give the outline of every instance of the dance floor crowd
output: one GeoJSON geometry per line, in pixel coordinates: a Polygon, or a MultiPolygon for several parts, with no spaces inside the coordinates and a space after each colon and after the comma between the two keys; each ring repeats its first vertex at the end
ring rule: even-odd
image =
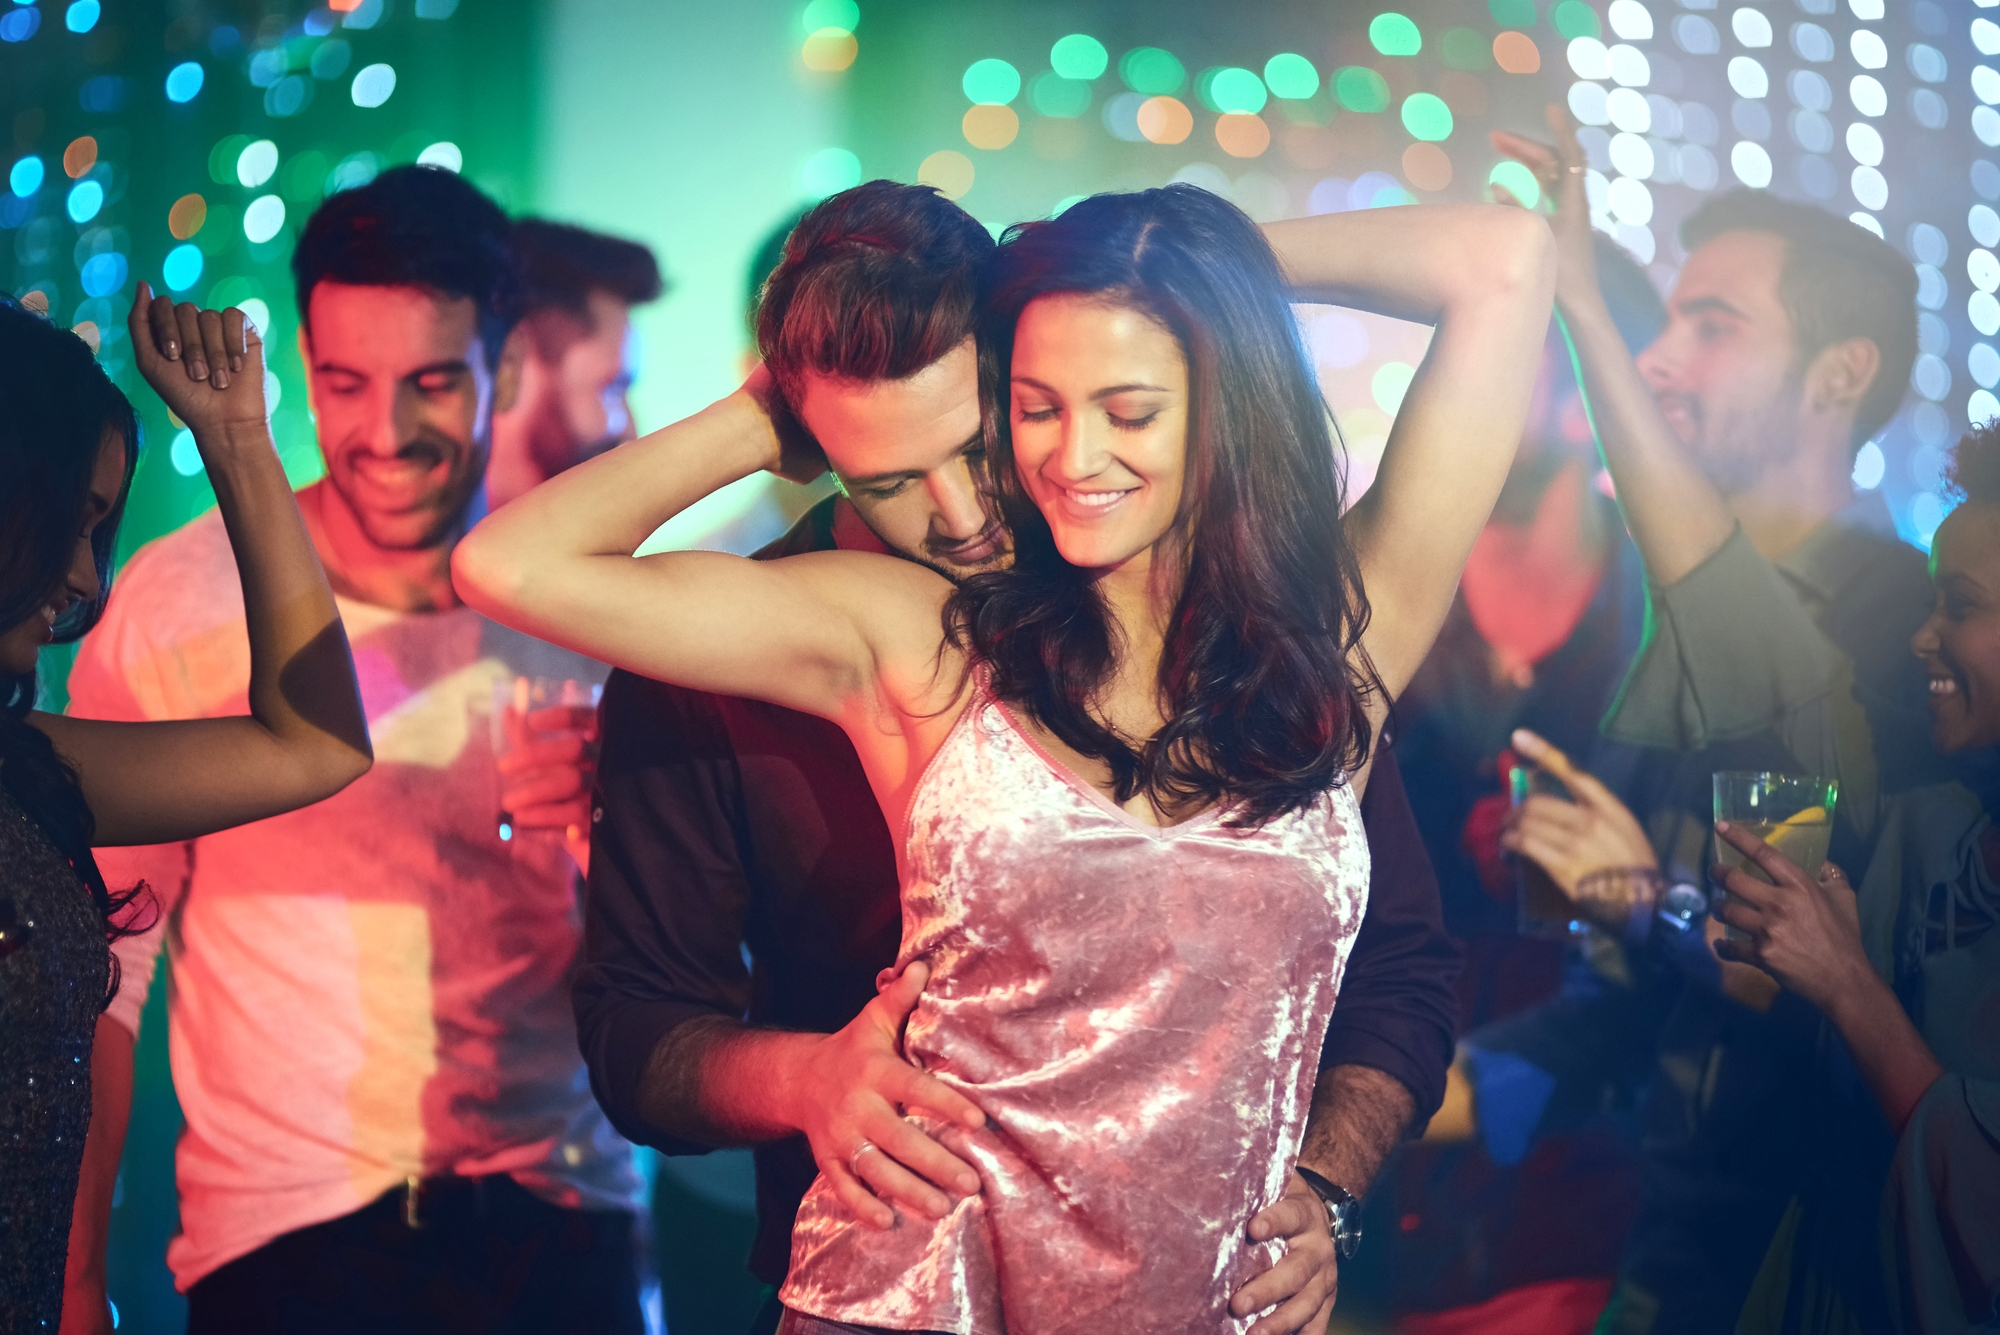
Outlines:
{"type": "Polygon", "coordinates": [[[320,205],[291,258],[323,478],[294,493],[270,439],[258,326],[139,286],[128,321],[137,372],[195,440],[217,507],[112,567],[142,443],[134,406],[45,305],[0,302],[0,1333],[111,1331],[105,1256],[141,1014],[165,951],[181,1222],[166,1255],[195,1333],[647,1331],[650,1209],[636,1154],[755,1150],[757,1332],[1304,1332],[1379,1307],[1405,1335],[1968,1332],[2000,1326],[2000,676],[2000,425],[1975,426],[1949,455],[1951,510],[1926,553],[1905,542],[1853,459],[1897,414],[1918,350],[1914,267],[1847,219],[1753,190],[1714,196],[1682,224],[1686,260],[1668,293],[1589,223],[1580,148],[1559,116],[1555,144],[1496,135],[1552,203],[1372,208],[1260,225],[1194,186],[1095,196],[995,238],[936,190],[876,180],[784,220],[749,274],[757,362],[738,391],[643,437],[628,406],[633,309],[666,298],[656,257],[633,241],[504,211],[449,170],[401,166],[320,205]],[[1321,302],[1433,327],[1372,483],[1357,496],[1294,309],[1321,302]],[[634,553],[675,514],[757,472],[832,488],[763,551],[634,553]],[[38,710],[40,649],[76,642],[64,713],[38,710]]]}

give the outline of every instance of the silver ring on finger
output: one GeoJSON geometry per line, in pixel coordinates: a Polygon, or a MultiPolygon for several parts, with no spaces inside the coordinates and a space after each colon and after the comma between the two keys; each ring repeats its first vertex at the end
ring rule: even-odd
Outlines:
{"type": "Polygon", "coordinates": [[[879,1152],[879,1148],[871,1141],[864,1139],[850,1154],[848,1162],[850,1170],[859,1176],[858,1162],[863,1154],[872,1150],[879,1152]]]}
{"type": "Polygon", "coordinates": [[[1587,167],[1581,164],[1570,164],[1565,167],[1566,173],[1570,175],[1583,175],[1587,167]]]}

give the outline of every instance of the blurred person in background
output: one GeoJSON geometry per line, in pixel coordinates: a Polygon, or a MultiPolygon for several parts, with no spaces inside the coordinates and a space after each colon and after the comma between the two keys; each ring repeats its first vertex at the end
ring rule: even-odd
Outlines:
{"type": "Polygon", "coordinates": [[[242,713],[195,722],[127,723],[35,711],[38,650],[84,636],[104,612],[117,536],[139,450],[138,418],[80,338],[5,298],[0,305],[0,718],[0,1329],[104,1333],[114,1325],[105,1290],[106,1235],[132,1072],[131,1035],[104,1014],[119,992],[119,970],[106,943],[147,928],[156,909],[144,885],[103,872],[91,846],[191,837],[303,806],[335,793],[369,768],[369,744],[342,624],[270,438],[264,412],[262,344],[240,311],[208,312],[157,297],[141,282],[128,324],[138,370],[189,430],[215,482],[227,554],[243,581],[249,679],[242,713]]]}
{"type": "MultiPolygon", "coordinates": [[[[1846,1335],[1867,1331],[1974,1332],[2000,1322],[2000,1029],[1992,1022],[2000,997],[2000,837],[1991,820],[2000,796],[2000,424],[1987,424],[1959,442],[1947,481],[1961,502],[1936,532],[1933,549],[1934,605],[1909,646],[1928,678],[1932,740],[1952,761],[1953,778],[1886,796],[1877,841],[1856,890],[1833,861],[1816,878],[1744,829],[1718,826],[1718,836],[1755,863],[1759,874],[1716,866],[1709,872],[1729,893],[1718,915],[1744,935],[1715,943],[1724,970],[1763,969],[1823,1016],[1836,1041],[1831,1058],[1867,1096],[1814,1105],[1809,1120],[1852,1122],[1851,1137],[1892,1143],[1889,1163],[1829,1162],[1791,1201],[1735,1329],[1846,1335]],[[1856,1308],[1854,1266],[1880,1275],[1889,1296],[1887,1311],[1856,1308]]],[[[1537,797],[1523,813],[1512,842],[1578,883],[1662,888],[1658,859],[1637,820],[1605,787],[1539,738],[1522,736],[1523,749],[1565,779],[1575,803],[1537,797]]],[[[1765,629],[1757,644],[1770,670],[1800,683],[1846,671],[1845,655],[1791,601],[1764,595],[1769,585],[1747,591],[1743,612],[1765,629]]],[[[1627,905],[1585,895],[1582,909],[1613,930],[1622,928],[1627,905]]]]}
{"type": "MultiPolygon", "coordinates": [[[[1644,589],[1640,565],[1615,504],[1599,485],[1601,460],[1563,334],[1550,324],[1528,424],[1493,515],[1473,547],[1457,597],[1437,642],[1395,710],[1395,746],[1432,862],[1440,869],[1447,928],[1465,947],[1468,962],[1460,976],[1460,1025],[1465,1030],[1522,1011],[1556,993],[1571,952],[1564,943],[1518,935],[1515,877],[1497,842],[1509,804],[1510,735],[1524,725],[1555,738],[1608,773],[1630,762],[1596,732],[1644,631],[1644,589]]],[[[1373,1203],[1394,1287],[1389,1299],[1407,1331],[1520,1330],[1545,1335],[1588,1328],[1607,1297],[1638,1196],[1637,1151],[1628,1127],[1608,1118],[1531,1145],[1524,1139],[1412,1148],[1398,1160],[1373,1203]]],[[[1601,284],[1621,337],[1635,355],[1664,324],[1664,306],[1643,269],[1606,236],[1594,236],[1601,284]]]]}
{"type": "MultiPolygon", "coordinates": [[[[607,682],[584,965],[576,987],[580,1033],[599,1099],[625,1134],[674,1154],[749,1143],[756,1146],[759,1229],[749,1266],[773,1291],[753,1331],[775,1330],[797,1207],[815,1177],[814,1148],[864,1135],[881,1145],[895,1103],[921,1103],[934,1082],[904,1062],[896,1046],[924,975],[914,968],[877,1001],[878,977],[894,965],[901,927],[894,844],[851,742],[835,723],[779,706],[650,681],[620,670],[607,682]]],[[[955,582],[1008,561],[1010,545],[989,514],[973,346],[977,271],[994,249],[986,228],[932,189],[876,183],[833,198],[764,248],[755,333],[775,374],[811,403],[807,424],[841,486],[759,558],[837,549],[885,552],[928,566],[955,582]],[[808,340],[827,328],[847,333],[819,349],[808,340]]],[[[1359,1196],[1407,1127],[1436,1109],[1451,1042],[1452,948],[1440,929],[1436,889],[1390,754],[1383,752],[1361,805],[1372,855],[1369,902],[1324,1045],[1309,1142],[1319,1171],[1359,1196]]],[[[1249,1298],[1290,1296],[1334,1256],[1322,1213],[1284,1208],[1259,1225],[1286,1237],[1294,1258],[1249,1298]]],[[[909,1166],[933,1182],[952,1167],[933,1143],[914,1141],[909,1166]]],[[[918,1208],[927,1186],[902,1201],[918,1208]]]]}
{"type": "MultiPolygon", "coordinates": [[[[377,766],[332,802],[225,833],[120,852],[106,875],[151,884],[164,912],[159,929],[117,943],[127,980],[109,1018],[133,1033],[162,940],[172,955],[168,1019],[175,1089],[187,1121],[176,1152],[181,1226],[167,1253],[196,1335],[309,1329],[638,1332],[642,1322],[636,1261],[644,1206],[632,1152],[591,1101],[578,1054],[568,984],[579,944],[576,845],[588,820],[588,710],[550,710],[501,764],[491,741],[494,686],[522,675],[598,680],[602,666],[495,625],[458,603],[447,567],[484,466],[492,411],[511,400],[521,371],[508,221],[496,206],[454,173],[405,166],[328,199],[307,222],[293,256],[303,357],[327,475],[298,500],[349,627],[377,766]]],[[[70,676],[73,710],[120,719],[204,718],[240,710],[246,683],[244,609],[219,518],[210,514],[140,550],[70,676]]]]}
{"type": "MultiPolygon", "coordinates": [[[[1636,360],[1628,353],[1599,289],[1582,178],[1587,165],[1565,116],[1551,109],[1558,146],[1497,134],[1495,142],[1538,174],[1554,204],[1559,251],[1558,308],[1570,331],[1618,500],[1647,571],[1650,632],[1603,727],[1607,738],[1645,749],[1621,788],[1658,855],[1668,913],[1628,887],[1585,887],[1569,859],[1541,863],[1574,899],[1602,893],[1636,911],[1621,920],[1623,981],[1610,969],[1539,1008],[1467,1036],[1448,1105],[1486,1138],[1535,1139],[1601,1107],[1608,1089],[1642,1088],[1643,1198],[1599,1332],[1704,1332],[1733,1327],[1793,1199],[1831,1162],[1868,1179],[1889,1148],[1815,1112],[1859,1088],[1822,1059],[1823,1017],[1758,971],[1723,969],[1705,942],[1721,925],[1703,919],[1702,871],[1712,862],[1712,773],[1727,769],[1841,777],[1832,856],[1862,866],[1880,828],[1884,798],[1939,774],[1923,721],[1923,681],[1906,647],[1929,602],[1923,555],[1898,540],[1880,494],[1853,488],[1853,457],[1899,406],[1916,352],[1915,271],[1879,237],[1820,209],[1745,190],[1712,199],[1681,225],[1689,256],[1668,299],[1668,326],[1636,360]],[[1841,652],[1837,671],[1784,653],[1780,626],[1753,609],[1781,600],[1841,652]]],[[[1870,1330],[1886,1308],[1875,1266],[1851,1265],[1844,1300],[1870,1330]]]]}
{"type": "Polygon", "coordinates": [[[637,339],[630,320],[633,308],[660,298],[666,290],[654,255],[645,245],[571,225],[530,217],[515,220],[511,235],[520,290],[521,317],[513,337],[523,341],[519,387],[511,403],[494,411],[482,502],[471,520],[501,506],[550,477],[636,435],[629,397],[636,370],[637,339]]]}

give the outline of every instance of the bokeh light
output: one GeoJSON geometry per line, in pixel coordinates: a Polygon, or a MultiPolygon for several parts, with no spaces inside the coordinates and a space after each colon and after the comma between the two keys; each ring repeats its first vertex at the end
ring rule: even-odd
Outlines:
{"type": "Polygon", "coordinates": [[[1609,51],[1600,40],[1589,36],[1582,36],[1571,40],[1566,47],[1567,62],[1578,79],[1603,80],[1610,77],[1609,51]]]}
{"type": "Polygon", "coordinates": [[[1065,36],[1052,45],[1050,56],[1051,70],[1063,79],[1089,81],[1101,77],[1108,67],[1109,57],[1106,47],[1094,37],[1079,33],[1065,36]]]}
{"type": "Polygon", "coordinates": [[[192,477],[203,471],[203,464],[192,431],[182,427],[173,438],[169,453],[170,462],[176,473],[184,477],[192,477]]]}
{"type": "Polygon", "coordinates": [[[456,174],[463,170],[463,152],[454,142],[440,141],[426,146],[416,157],[416,164],[438,167],[456,174]]]}
{"type": "Polygon", "coordinates": [[[1413,56],[1420,53],[1422,45],[1421,32],[1416,23],[1406,16],[1395,12],[1383,12],[1371,21],[1368,32],[1370,42],[1380,54],[1391,56],[1413,56]]]}
{"type": "Polygon", "coordinates": [[[1141,47],[1127,52],[1119,62],[1120,77],[1133,92],[1147,95],[1176,94],[1184,87],[1186,80],[1185,68],[1177,57],[1161,48],[1141,47]]]}
{"type": "Polygon", "coordinates": [[[810,155],[802,165],[800,176],[801,185],[807,199],[818,200],[860,184],[862,177],[862,166],[857,155],[843,147],[829,147],[810,155]]]}
{"type": "Polygon", "coordinates": [[[1011,107],[997,104],[979,104],[968,109],[962,118],[961,127],[965,140],[974,147],[984,150],[997,150],[1012,144],[1020,132],[1020,119],[1011,107]]]}
{"type": "Polygon", "coordinates": [[[39,10],[32,7],[14,9],[0,15],[0,41],[15,43],[26,41],[38,31],[42,19],[39,10]]]}
{"type": "Polygon", "coordinates": [[[73,221],[80,224],[92,220],[103,206],[104,194],[102,186],[96,180],[84,180],[76,183],[69,192],[66,201],[66,212],[73,221]]]}
{"type": "Polygon", "coordinates": [[[90,257],[80,268],[80,279],[83,290],[91,297],[106,297],[118,292],[125,284],[129,267],[125,256],[114,251],[90,257]]]}
{"type": "Polygon", "coordinates": [[[1441,53],[1446,64],[1456,70],[1470,72],[1483,70],[1493,64],[1492,55],[1487,40],[1483,34],[1473,29],[1460,27],[1448,29],[1443,35],[1440,44],[1441,53]]]}
{"type": "Polygon", "coordinates": [[[162,265],[162,281],[171,292],[183,292],[194,286],[201,278],[204,266],[203,256],[198,246],[191,244],[182,244],[169,251],[162,265]]]}
{"type": "Polygon", "coordinates": [[[1398,411],[1415,375],[1415,367],[1402,361],[1389,361],[1382,364],[1371,377],[1371,395],[1382,412],[1393,415],[1398,411]]]}
{"type": "Polygon", "coordinates": [[[1137,125],[1142,136],[1149,142],[1157,144],[1178,144],[1186,140],[1193,128],[1193,117],[1189,108],[1176,97],[1159,95],[1146,99],[1137,110],[1137,125]]]}
{"type": "Polygon", "coordinates": [[[854,0],[812,0],[804,8],[801,15],[801,29],[809,35],[829,28],[851,32],[858,28],[860,10],[854,0]]]}
{"type": "Polygon", "coordinates": [[[18,158],[10,168],[8,180],[10,189],[14,195],[24,198],[31,196],[38,191],[45,177],[45,169],[42,160],[37,155],[29,154],[18,158]]]}
{"type": "Polygon", "coordinates": [[[1208,76],[1202,89],[1203,101],[1218,113],[1242,113],[1253,114],[1262,111],[1268,100],[1268,92],[1262,80],[1250,70],[1237,67],[1226,67],[1217,70],[1208,76]]]}
{"type": "Polygon", "coordinates": [[[1731,149],[1730,162],[1732,171],[1741,183],[1754,189],[1766,188],[1770,183],[1772,178],[1772,164],[1769,155],[1762,146],[1750,141],[1740,141],[1731,149]]]}
{"type": "Polygon", "coordinates": [[[970,159],[955,150],[941,150],[928,155],[920,164],[917,177],[917,184],[932,186],[949,198],[956,200],[964,196],[972,188],[975,178],[975,169],[970,159]]]}
{"type": "Polygon", "coordinates": [[[396,74],[393,68],[385,63],[375,63],[365,67],[356,74],[351,86],[351,98],[355,106],[366,108],[378,108],[388,101],[396,88],[396,74]]]}
{"type": "Polygon", "coordinates": [[[1504,31],[1496,36],[1491,47],[1495,62],[1504,72],[1523,75],[1538,73],[1541,63],[1539,48],[1528,34],[1516,31],[1504,31]]]}
{"type": "Polygon", "coordinates": [[[283,227],[286,215],[285,203],[278,196],[266,194],[251,202],[245,209],[243,217],[243,230],[246,238],[255,245],[267,242],[274,238],[283,227]]]}
{"type": "Polygon", "coordinates": [[[801,54],[802,63],[809,69],[821,72],[838,72],[850,68],[858,54],[858,42],[853,33],[843,28],[827,27],[815,31],[806,38],[801,54]]]}
{"type": "Polygon", "coordinates": [[[1282,99],[1301,100],[1313,97],[1321,86],[1320,74],[1312,62],[1303,56],[1287,52],[1272,56],[1266,63],[1263,73],[1263,81],[1272,95],[1282,99]]]}
{"type": "Polygon", "coordinates": [[[1449,137],[1453,129],[1453,116],[1448,106],[1441,98],[1429,93],[1415,93],[1404,100],[1401,109],[1401,118],[1405,127],[1414,138],[1424,141],[1440,141],[1449,137]]]}
{"type": "Polygon", "coordinates": [[[1434,143],[1421,142],[1407,146],[1401,160],[1404,177],[1418,188],[1427,192],[1436,192],[1446,189],[1454,178],[1450,157],[1434,143]]]}
{"type": "Polygon", "coordinates": [[[1080,117],[1090,108],[1091,88],[1088,82],[1049,71],[1038,75],[1030,86],[1030,99],[1036,111],[1046,117],[1064,119],[1080,117]]]}
{"type": "Polygon", "coordinates": [[[235,173],[237,182],[248,188],[256,188],[267,182],[276,171],[279,163],[279,152],[274,142],[268,139],[253,141],[244,147],[237,158],[235,173]]]}
{"type": "Polygon", "coordinates": [[[1534,0],[1488,0],[1488,11],[1494,22],[1503,28],[1526,28],[1536,22],[1536,8],[1534,0]]]}
{"type": "Polygon", "coordinates": [[[1614,35],[1629,41],[1651,40],[1655,32],[1652,16],[1640,0],[1613,0],[1607,11],[1607,17],[1614,35]]]}
{"type": "Polygon", "coordinates": [[[995,58],[987,58],[974,62],[963,74],[961,85],[967,99],[976,104],[1004,105],[1013,101],[1020,94],[1021,78],[1017,69],[1008,62],[995,58]]]}
{"type": "Polygon", "coordinates": [[[1542,193],[1540,183],[1531,170],[1522,163],[1509,159],[1494,165],[1488,177],[1489,184],[1502,187],[1524,206],[1534,208],[1539,205],[1542,193]]]}
{"type": "Polygon", "coordinates": [[[1598,38],[1602,36],[1595,10],[1583,0],[1562,0],[1550,10],[1549,23],[1562,38],[1571,39],[1581,36],[1598,38]]]}
{"type": "Polygon", "coordinates": [[[1348,110],[1367,113],[1380,112],[1388,107],[1390,99],[1390,91],[1387,82],[1380,73],[1366,66],[1348,66],[1339,70],[1334,79],[1334,92],[1339,103],[1348,110]]]}
{"type": "Polygon", "coordinates": [[[65,11],[65,26],[70,32],[77,33],[87,32],[94,28],[101,14],[100,0],[74,0],[65,11]]]}
{"type": "Polygon", "coordinates": [[[98,141],[92,136],[82,136],[67,144],[62,159],[65,174],[74,179],[84,176],[98,162],[98,141]]]}
{"type": "Polygon", "coordinates": [[[208,208],[203,196],[197,193],[189,193],[180,197],[169,209],[168,224],[170,235],[177,240],[185,241],[191,239],[200,231],[206,220],[208,208]]]}
{"type": "Polygon", "coordinates": [[[1271,138],[1269,127],[1263,119],[1255,114],[1230,112],[1218,117],[1215,129],[1217,145],[1232,157],[1249,158],[1260,156],[1268,149],[1271,138]]]}
{"type": "Polygon", "coordinates": [[[202,89],[205,78],[204,68],[197,62],[188,61],[177,65],[167,74],[164,87],[167,100],[176,103],[190,102],[202,89]]]}

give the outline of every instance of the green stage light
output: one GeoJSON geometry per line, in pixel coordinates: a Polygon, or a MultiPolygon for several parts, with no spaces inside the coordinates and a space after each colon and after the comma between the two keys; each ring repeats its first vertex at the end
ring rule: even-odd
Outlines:
{"type": "Polygon", "coordinates": [[[995,58],[986,58],[976,62],[967,69],[962,80],[962,88],[967,99],[975,104],[1005,105],[1012,102],[1020,93],[1021,79],[1018,71],[1006,61],[995,58]]]}
{"type": "Polygon", "coordinates": [[[1272,95],[1283,99],[1300,100],[1310,98],[1319,91],[1320,75],[1312,62],[1300,55],[1292,53],[1280,53],[1270,58],[1265,67],[1263,78],[1272,95]]]}
{"type": "Polygon", "coordinates": [[[1060,39],[1052,46],[1050,59],[1053,71],[1062,78],[1089,81],[1102,76],[1108,67],[1108,53],[1104,45],[1095,38],[1085,34],[1071,34],[1060,39]]]}
{"type": "Polygon", "coordinates": [[[1534,0],[1488,0],[1489,12],[1495,23],[1504,28],[1524,29],[1532,25],[1536,18],[1534,0]]]}
{"type": "Polygon", "coordinates": [[[1160,48],[1140,47],[1127,52],[1120,60],[1120,75],[1129,88],[1138,93],[1148,95],[1164,95],[1177,93],[1184,87],[1186,80],[1185,68],[1177,57],[1160,48]]]}
{"type": "Polygon", "coordinates": [[[801,21],[803,31],[808,34],[831,28],[852,32],[858,27],[860,12],[855,0],[812,0],[804,8],[801,21]]]}
{"type": "Polygon", "coordinates": [[[1334,90],[1336,98],[1345,109],[1358,112],[1380,112],[1389,105],[1389,91],[1387,83],[1380,73],[1366,66],[1348,66],[1339,70],[1334,79],[1334,90]]]}
{"type": "Polygon", "coordinates": [[[1031,85],[1031,99],[1035,110],[1043,116],[1062,119],[1075,118],[1084,114],[1090,106],[1091,92],[1089,83],[1079,79],[1065,77],[1052,71],[1038,75],[1031,85]]]}
{"type": "Polygon", "coordinates": [[[1531,170],[1521,163],[1510,159],[1496,164],[1489,175],[1489,183],[1503,187],[1525,207],[1534,208],[1540,203],[1542,185],[1531,170]]]}
{"type": "Polygon", "coordinates": [[[1415,93],[1404,100],[1401,110],[1401,118],[1406,128],[1415,138],[1425,141],[1440,141],[1449,137],[1453,128],[1452,112],[1444,101],[1431,93],[1415,93]]]}
{"type": "Polygon", "coordinates": [[[1226,67],[1214,71],[1208,80],[1202,101],[1219,113],[1243,113],[1254,114],[1262,110],[1268,101],[1268,93],[1262,80],[1250,70],[1236,67],[1226,67]]]}
{"type": "Polygon", "coordinates": [[[1560,36],[1567,40],[1583,37],[1599,38],[1602,34],[1596,11],[1584,0],[1563,0],[1551,10],[1549,18],[1550,24],[1560,36]]]}
{"type": "Polygon", "coordinates": [[[1386,12],[1376,16],[1369,25],[1369,38],[1376,50],[1385,55],[1394,56],[1415,56],[1422,48],[1421,32],[1415,22],[1400,13],[1386,12]]]}

